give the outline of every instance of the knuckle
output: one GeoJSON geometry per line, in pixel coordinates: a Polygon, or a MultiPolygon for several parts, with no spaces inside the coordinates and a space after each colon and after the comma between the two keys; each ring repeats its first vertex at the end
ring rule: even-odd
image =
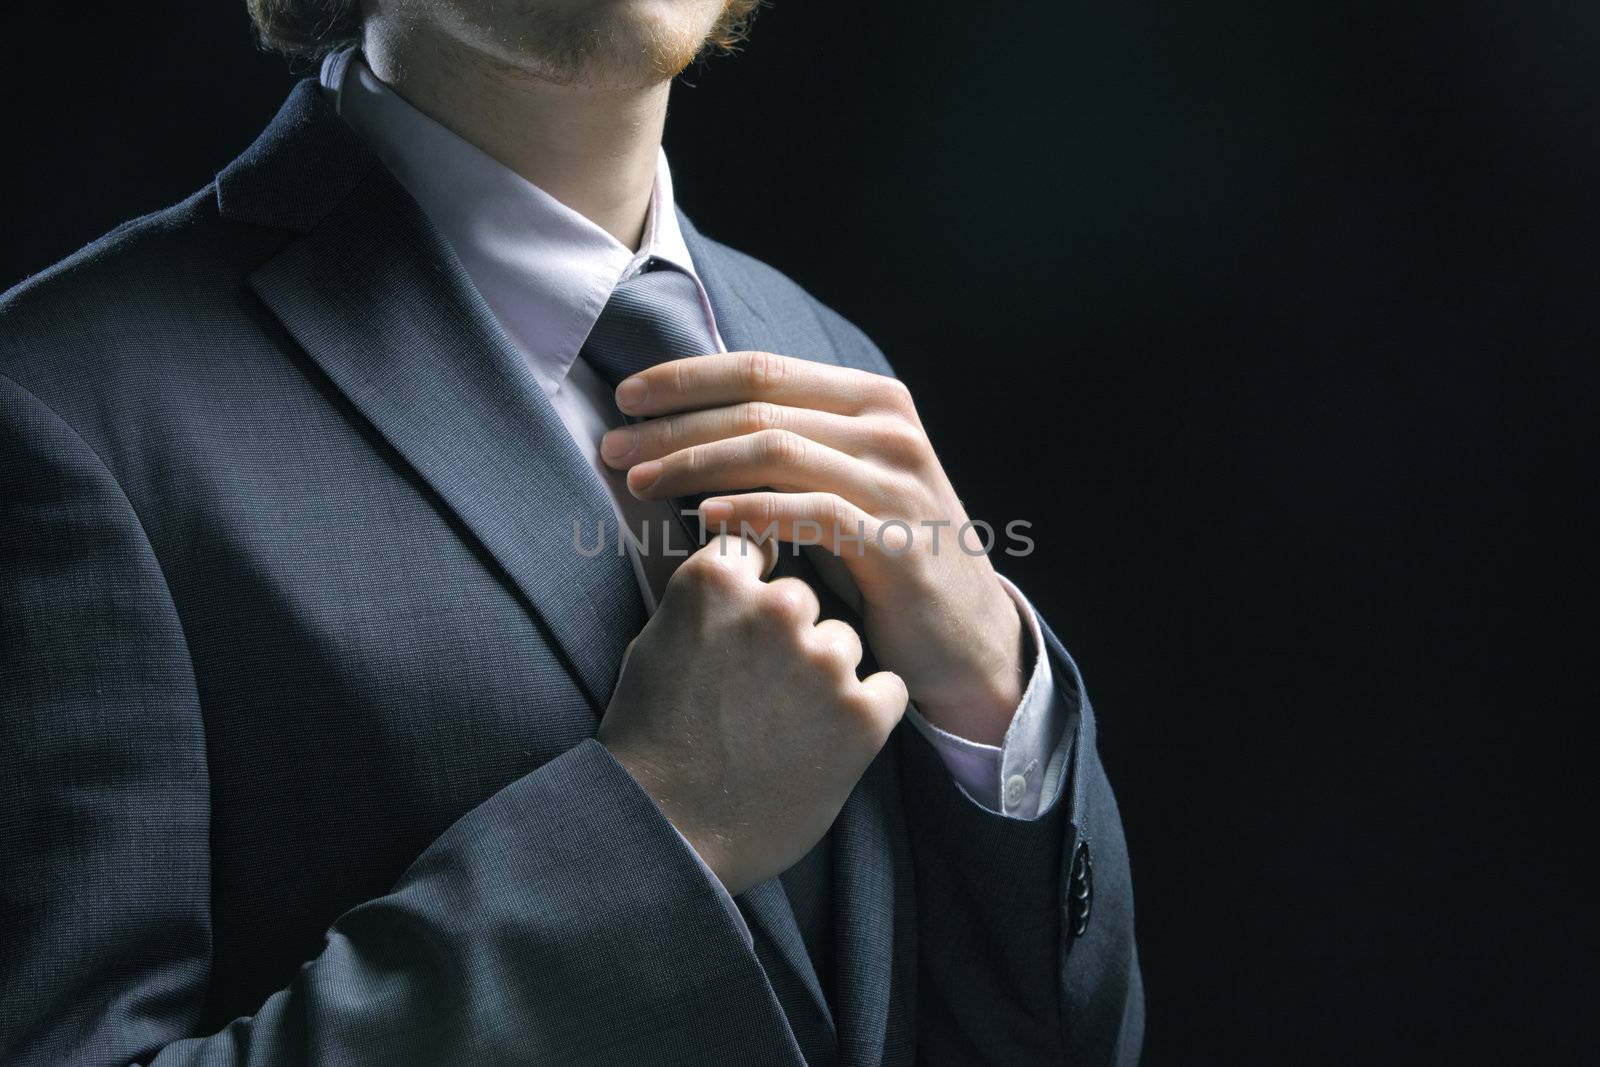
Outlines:
{"type": "Polygon", "coordinates": [[[854,682],[853,668],[862,656],[861,639],[847,623],[825,622],[816,628],[815,638],[808,646],[807,653],[816,666],[849,674],[847,681],[854,682]]]}
{"type": "Polygon", "coordinates": [[[806,607],[807,590],[797,582],[780,581],[768,584],[769,593],[767,598],[773,611],[785,617],[802,615],[806,607]]]}
{"type": "Polygon", "coordinates": [[[699,551],[686,559],[669,580],[669,584],[676,584],[697,592],[726,592],[738,588],[741,583],[741,575],[736,565],[719,551],[699,551]]]}
{"type": "Polygon", "coordinates": [[[743,384],[755,393],[767,392],[777,387],[781,382],[785,373],[783,358],[769,352],[746,352],[740,362],[739,371],[743,384]]]}
{"type": "Polygon", "coordinates": [[[764,459],[773,464],[784,467],[798,466],[804,462],[808,451],[806,439],[788,430],[769,429],[760,431],[758,435],[760,452],[764,459]]]}
{"type": "Polygon", "coordinates": [[[762,401],[754,401],[742,405],[738,420],[740,428],[746,433],[757,433],[781,428],[781,418],[777,405],[762,401]]]}
{"type": "Polygon", "coordinates": [[[849,504],[836,494],[829,493],[821,495],[817,504],[817,519],[823,526],[826,536],[833,537],[866,538],[867,527],[860,514],[849,504]]]}
{"type": "Polygon", "coordinates": [[[682,419],[667,418],[652,421],[646,430],[647,434],[653,433],[657,438],[659,444],[666,451],[676,451],[686,434],[682,419]]]}
{"type": "Polygon", "coordinates": [[[888,674],[877,688],[858,686],[868,713],[880,724],[886,723],[891,727],[910,701],[909,692],[903,679],[897,674],[888,674]]]}
{"type": "Polygon", "coordinates": [[[752,614],[756,626],[763,631],[776,630],[790,635],[793,640],[798,641],[801,625],[804,621],[805,605],[803,596],[793,588],[773,589],[769,586],[766,595],[758,597],[752,607],[752,614]]]}
{"type": "Polygon", "coordinates": [[[753,495],[748,500],[747,515],[757,532],[761,532],[779,520],[779,511],[775,497],[771,494],[762,493],[753,495]]]}
{"type": "Polygon", "coordinates": [[[886,408],[897,413],[908,414],[916,410],[908,387],[900,379],[877,375],[878,379],[873,390],[877,402],[886,408]]]}
{"type": "Polygon", "coordinates": [[[849,531],[853,524],[849,522],[848,509],[842,499],[837,494],[827,493],[818,502],[819,519],[834,531],[849,531]]]}
{"type": "Polygon", "coordinates": [[[891,418],[878,421],[874,427],[874,437],[880,451],[888,458],[898,463],[909,464],[922,459],[927,439],[919,428],[899,418],[891,418]]]}
{"type": "Polygon", "coordinates": [[[851,717],[870,729],[876,729],[883,714],[879,697],[866,687],[858,683],[847,686],[840,700],[841,708],[851,717]]]}
{"type": "Polygon", "coordinates": [[[670,587],[688,592],[696,591],[707,583],[714,580],[710,572],[713,569],[696,554],[685,560],[671,576],[668,583],[670,587]]]}
{"type": "Polygon", "coordinates": [[[826,637],[807,642],[800,652],[809,670],[825,675],[841,673],[844,663],[844,655],[836,638],[826,637]]]}
{"type": "Polygon", "coordinates": [[[763,623],[780,624],[785,623],[794,612],[792,597],[777,592],[758,597],[753,606],[753,612],[758,621],[763,623]]]}
{"type": "Polygon", "coordinates": [[[706,445],[688,447],[678,452],[678,463],[684,475],[692,477],[702,470],[706,466],[708,458],[706,445]]]}

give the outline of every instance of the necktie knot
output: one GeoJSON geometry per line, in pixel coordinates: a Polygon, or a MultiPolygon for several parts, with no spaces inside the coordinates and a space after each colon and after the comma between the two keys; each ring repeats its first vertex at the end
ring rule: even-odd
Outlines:
{"type": "Polygon", "coordinates": [[[581,350],[582,356],[611,386],[658,363],[718,351],[701,303],[698,285],[687,273],[655,259],[641,272],[618,283],[581,350]]]}

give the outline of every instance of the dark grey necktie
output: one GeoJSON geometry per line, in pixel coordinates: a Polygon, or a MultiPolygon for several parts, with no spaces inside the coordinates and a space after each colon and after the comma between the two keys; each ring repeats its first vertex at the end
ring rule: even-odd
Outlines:
{"type": "Polygon", "coordinates": [[[652,259],[641,272],[617,285],[579,354],[613,387],[630,376],[662,362],[719,351],[701,305],[698,285],[689,275],[661,261],[652,259]]]}
{"type": "MultiPolygon", "coordinates": [[[[618,283],[579,354],[614,388],[627,378],[659,363],[719,351],[701,305],[699,287],[691,276],[663,261],[651,259],[639,273],[618,283]]],[[[702,542],[699,523],[693,516],[683,514],[697,508],[707,493],[669,501],[694,544],[702,542]]]]}
{"type": "MultiPolygon", "coordinates": [[[[707,322],[696,281],[681,270],[652,259],[641,272],[617,285],[579,354],[613,387],[629,377],[661,362],[719,351],[707,322]]],[[[750,889],[737,902],[749,922],[753,897],[777,894],[792,911],[827,1002],[833,1007],[834,961],[830,922],[832,911],[831,843],[825,840],[780,878],[750,889]]],[[[756,950],[810,1064],[833,1064],[837,1055],[830,1024],[813,1010],[800,976],[794,974],[764,931],[756,936],[756,950]]],[[[800,558],[785,553],[779,572],[792,572],[819,587],[821,583],[800,558]]],[[[673,507],[691,511],[705,497],[674,499],[673,507]]],[[[687,517],[684,522],[696,541],[699,537],[698,523],[687,517]]]]}

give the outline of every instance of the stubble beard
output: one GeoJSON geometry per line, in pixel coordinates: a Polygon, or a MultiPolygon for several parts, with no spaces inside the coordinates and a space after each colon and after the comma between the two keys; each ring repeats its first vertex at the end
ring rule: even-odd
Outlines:
{"type": "Polygon", "coordinates": [[[541,81],[587,90],[631,90],[670,80],[687,68],[703,50],[709,37],[731,5],[732,0],[719,0],[698,12],[667,15],[642,15],[623,4],[605,6],[605,10],[570,10],[563,4],[533,4],[517,29],[502,36],[500,60],[541,81]]]}

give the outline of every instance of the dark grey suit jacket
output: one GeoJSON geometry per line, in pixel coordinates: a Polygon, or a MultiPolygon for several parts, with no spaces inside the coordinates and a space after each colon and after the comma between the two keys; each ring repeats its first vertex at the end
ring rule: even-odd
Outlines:
{"type": "MultiPolygon", "coordinates": [[[[836,1013],[829,1013],[779,879],[742,898],[786,973],[767,973],[660,810],[593,738],[627,642],[645,622],[633,575],[619,556],[572,566],[572,519],[610,515],[601,489],[455,259],[413,202],[307,81],[249,150],[185,203],[129,224],[3,297],[0,339],[0,1063],[427,1063],[800,1064],[803,1029],[813,1058],[846,1064],[1124,1062],[1137,1058],[1143,1014],[1125,844],[1075,667],[1052,635],[1047,651],[1071,709],[1072,775],[1057,809],[1037,822],[1006,821],[967,800],[919,733],[902,723],[832,827],[836,1013]],[[1087,849],[1096,894],[1082,937],[1070,930],[1068,866],[1087,849]],[[788,1018],[774,989],[785,984],[816,1003],[810,1019],[788,1018]]],[[[890,373],[877,348],[781,274],[685,228],[730,347],[774,350],[890,373]]]]}

